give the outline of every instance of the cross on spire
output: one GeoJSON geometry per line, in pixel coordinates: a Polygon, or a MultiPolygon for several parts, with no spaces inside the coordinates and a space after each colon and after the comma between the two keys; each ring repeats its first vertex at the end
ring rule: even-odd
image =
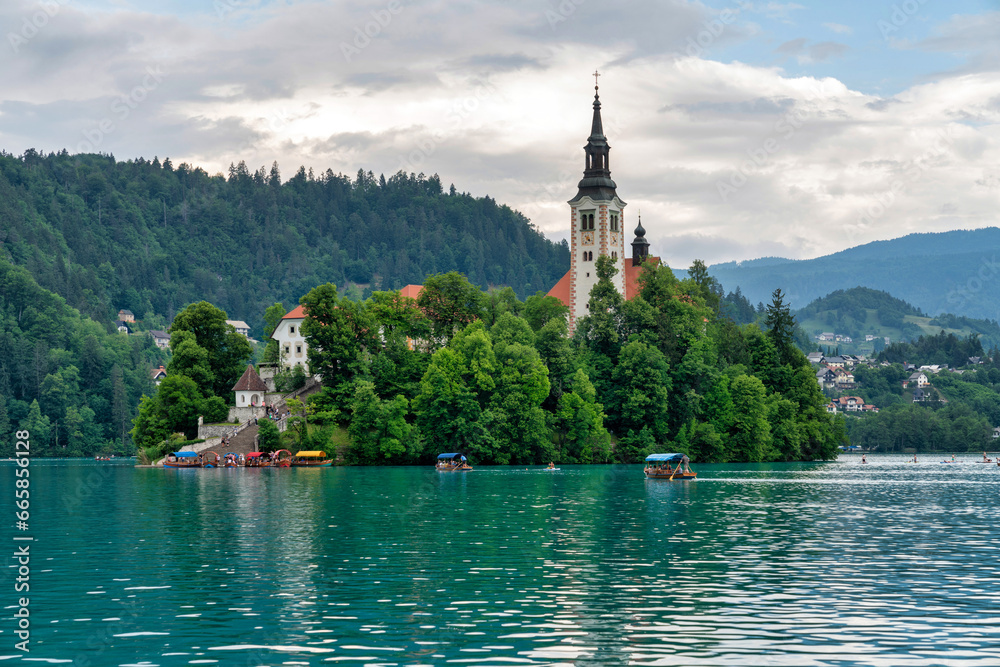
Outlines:
{"type": "Polygon", "coordinates": [[[600,76],[599,71],[595,69],[595,71],[593,74],[595,77],[595,89],[597,89],[598,85],[598,77],[600,76]]]}

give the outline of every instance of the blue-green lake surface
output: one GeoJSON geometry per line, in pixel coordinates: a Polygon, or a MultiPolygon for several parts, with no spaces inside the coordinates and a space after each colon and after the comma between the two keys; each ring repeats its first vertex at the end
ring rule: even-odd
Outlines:
{"type": "Polygon", "coordinates": [[[917,465],[898,458],[871,456],[866,466],[854,455],[827,464],[696,465],[697,482],[644,480],[641,466],[563,466],[557,471],[481,467],[470,473],[439,473],[430,468],[239,469],[182,470],[140,469],[110,462],[31,461],[31,522],[26,534],[13,530],[14,466],[0,468],[7,553],[14,554],[13,534],[31,535],[30,654],[15,650],[16,561],[9,557],[2,598],[8,617],[0,626],[0,663],[114,665],[598,665],[876,665],[881,666],[1000,665],[999,467],[976,463],[972,454],[947,466],[929,454],[917,465]]]}

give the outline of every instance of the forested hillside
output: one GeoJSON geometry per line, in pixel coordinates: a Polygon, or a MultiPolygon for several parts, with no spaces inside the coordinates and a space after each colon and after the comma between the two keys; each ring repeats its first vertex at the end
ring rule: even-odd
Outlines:
{"type": "Polygon", "coordinates": [[[230,168],[228,175],[210,175],[198,167],[140,159],[121,162],[104,155],[40,154],[30,149],[21,157],[0,153],[0,256],[28,269],[41,286],[64,297],[69,305],[103,323],[124,307],[141,319],[154,312],[169,321],[186,304],[206,300],[226,311],[231,318],[247,320],[259,336],[264,309],[277,301],[293,303],[318,284],[331,282],[343,287],[350,283],[385,290],[422,282],[428,274],[459,270],[480,286],[510,285],[520,297],[550,288],[569,267],[568,247],[548,241],[520,214],[491,200],[444,190],[438,178],[398,174],[387,179],[359,171],[355,180],[329,171],[319,175],[301,169],[284,183],[277,165],[253,171],[242,163],[230,168]]]}
{"type": "Polygon", "coordinates": [[[993,227],[977,230],[961,230],[938,233],[913,234],[897,239],[869,243],[826,256],[807,260],[791,260],[775,258],[717,264],[710,267],[711,274],[725,285],[739,285],[751,302],[764,301],[775,288],[787,289],[790,306],[799,308],[832,291],[860,286],[886,291],[928,313],[952,313],[973,318],[1000,319],[1000,265],[996,258],[1000,250],[1000,229],[993,227]]]}
{"type": "Polygon", "coordinates": [[[40,287],[26,270],[0,259],[0,435],[0,457],[14,456],[13,428],[23,429],[31,432],[31,453],[35,456],[92,456],[97,453],[131,454],[132,447],[127,435],[142,393],[153,394],[150,369],[164,363],[165,353],[154,345],[150,336],[129,336],[108,330],[67,305],[63,298],[40,287]]]}
{"type": "Polygon", "coordinates": [[[914,306],[883,291],[860,287],[845,290],[838,290],[812,302],[796,313],[796,319],[807,334],[811,343],[808,349],[816,349],[816,345],[833,347],[834,343],[818,343],[815,338],[821,331],[850,336],[854,341],[850,343],[840,342],[835,344],[842,353],[870,354],[882,350],[886,336],[892,343],[910,341],[943,333],[964,338],[970,336],[978,338],[984,347],[1000,346],[1000,326],[993,320],[978,319],[947,314],[930,317],[914,306]],[[864,337],[869,334],[875,336],[877,340],[866,343],[864,337]]]}

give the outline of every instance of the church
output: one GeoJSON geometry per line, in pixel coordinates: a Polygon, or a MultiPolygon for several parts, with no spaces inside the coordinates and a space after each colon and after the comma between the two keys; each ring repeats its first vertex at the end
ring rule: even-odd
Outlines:
{"type": "Polygon", "coordinates": [[[618,272],[613,279],[618,290],[627,300],[637,295],[639,290],[638,279],[642,263],[647,260],[658,262],[658,258],[648,256],[649,245],[640,218],[634,233],[631,258],[625,259],[624,209],[627,204],[618,197],[615,182],[611,179],[609,157],[610,147],[604,135],[598,86],[595,85],[595,93],[591,133],[585,147],[585,166],[583,179],[579,182],[577,195],[569,201],[571,237],[570,243],[571,265],[569,270],[547,294],[563,302],[569,309],[569,329],[573,330],[578,319],[587,315],[590,291],[597,282],[596,259],[602,255],[610,256],[618,272]]]}
{"type": "MultiPolygon", "coordinates": [[[[611,179],[609,158],[610,146],[604,136],[598,86],[595,85],[592,128],[586,145],[584,177],[579,183],[577,195],[569,201],[571,234],[571,265],[569,270],[546,295],[557,298],[569,308],[569,330],[573,332],[577,320],[587,315],[590,291],[597,284],[596,259],[603,255],[609,255],[618,271],[613,279],[616,287],[626,300],[634,298],[639,292],[638,278],[644,261],[659,262],[659,258],[648,256],[649,245],[640,217],[631,243],[632,257],[625,259],[624,209],[627,204],[618,197],[615,182],[611,179]]],[[[308,342],[300,331],[306,315],[300,304],[285,315],[271,337],[278,341],[283,366],[290,368],[300,364],[307,372],[308,342]]],[[[402,296],[417,299],[423,285],[408,285],[401,289],[402,296]]]]}

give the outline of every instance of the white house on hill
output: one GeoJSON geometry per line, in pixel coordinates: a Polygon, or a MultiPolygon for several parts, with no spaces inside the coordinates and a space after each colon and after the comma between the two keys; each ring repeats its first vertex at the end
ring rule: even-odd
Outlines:
{"type": "Polygon", "coordinates": [[[282,366],[290,369],[296,366],[302,366],[304,371],[308,374],[307,350],[307,342],[301,331],[301,326],[305,318],[304,306],[299,305],[284,316],[270,337],[278,342],[280,358],[282,366]]]}

